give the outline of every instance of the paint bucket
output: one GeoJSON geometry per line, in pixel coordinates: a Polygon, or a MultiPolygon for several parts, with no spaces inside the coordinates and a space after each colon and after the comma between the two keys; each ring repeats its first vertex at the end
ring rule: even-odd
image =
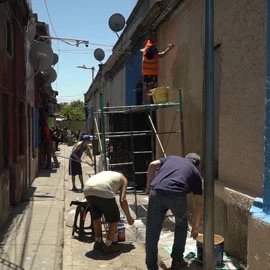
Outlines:
{"type": "Polygon", "coordinates": [[[154,104],[165,103],[169,102],[168,101],[168,87],[159,87],[155,88],[150,90],[150,91],[152,94],[152,96],[154,104]]]}
{"type": "Polygon", "coordinates": [[[118,242],[124,242],[125,240],[125,224],[120,223],[119,225],[118,223],[118,242]]]}
{"type": "MultiPolygon", "coordinates": [[[[223,255],[224,239],[222,236],[218,235],[214,235],[214,251],[215,261],[215,265],[218,266],[223,264],[223,255]]],[[[197,258],[201,261],[203,261],[203,235],[199,235],[196,240],[197,240],[196,247],[197,245],[197,258]]]]}
{"type": "Polygon", "coordinates": [[[115,243],[119,242],[118,241],[118,231],[116,231],[113,238],[112,242],[115,243]]]}

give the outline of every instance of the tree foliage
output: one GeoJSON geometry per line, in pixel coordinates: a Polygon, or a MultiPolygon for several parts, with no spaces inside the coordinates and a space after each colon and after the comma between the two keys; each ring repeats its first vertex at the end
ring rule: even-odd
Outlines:
{"type": "Polygon", "coordinates": [[[66,117],[68,121],[69,120],[76,120],[78,121],[85,120],[84,105],[84,104],[82,101],[78,100],[77,101],[73,101],[69,103],[60,103],[60,115],[66,117]]]}

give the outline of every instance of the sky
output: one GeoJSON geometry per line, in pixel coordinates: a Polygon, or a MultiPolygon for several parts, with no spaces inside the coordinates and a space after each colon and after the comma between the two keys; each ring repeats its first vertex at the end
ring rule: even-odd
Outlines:
{"type": "Polygon", "coordinates": [[[122,31],[117,34],[111,30],[108,23],[111,16],[116,13],[122,14],[126,21],[136,4],[138,0],[79,0],[75,1],[67,0],[32,0],[32,7],[33,13],[38,13],[38,20],[44,22],[49,25],[50,36],[58,39],[52,39],[52,46],[53,52],[57,54],[59,58],[58,63],[53,67],[57,73],[57,77],[56,81],[52,83],[52,88],[58,92],[57,103],[70,102],[76,100],[84,101],[84,95],[87,91],[92,81],[92,70],[88,69],[76,68],[84,65],[88,68],[95,67],[94,75],[96,75],[100,62],[95,59],[94,52],[97,48],[101,48],[105,53],[105,57],[102,63],[105,63],[111,53],[113,45],[117,42],[118,38],[122,31]],[[89,46],[87,47],[83,44],[76,46],[74,41],[68,41],[71,45],[64,42],[70,39],[89,41],[89,46]]]}

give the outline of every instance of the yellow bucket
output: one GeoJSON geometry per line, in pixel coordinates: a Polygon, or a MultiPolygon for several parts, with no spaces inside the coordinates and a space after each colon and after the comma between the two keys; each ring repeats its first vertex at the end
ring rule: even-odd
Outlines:
{"type": "Polygon", "coordinates": [[[153,102],[156,104],[163,103],[167,103],[168,101],[168,87],[158,87],[156,88],[155,88],[151,90],[150,90],[152,94],[153,102]]]}

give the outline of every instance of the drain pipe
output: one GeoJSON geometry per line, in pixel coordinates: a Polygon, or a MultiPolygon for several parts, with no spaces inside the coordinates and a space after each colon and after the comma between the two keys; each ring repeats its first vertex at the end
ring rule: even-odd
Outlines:
{"type": "Polygon", "coordinates": [[[265,106],[265,123],[264,134],[265,132],[264,139],[264,176],[263,199],[263,210],[266,214],[270,214],[270,112],[269,114],[270,106],[270,0],[268,0],[267,3],[267,56],[266,60],[267,62],[266,79],[266,83],[265,106]]]}
{"type": "Polygon", "coordinates": [[[204,228],[203,251],[203,269],[207,270],[211,269],[215,269],[214,250],[214,5],[213,0],[205,0],[205,88],[205,98],[204,102],[205,116],[205,131],[204,138],[205,152],[204,189],[204,228]]]}

